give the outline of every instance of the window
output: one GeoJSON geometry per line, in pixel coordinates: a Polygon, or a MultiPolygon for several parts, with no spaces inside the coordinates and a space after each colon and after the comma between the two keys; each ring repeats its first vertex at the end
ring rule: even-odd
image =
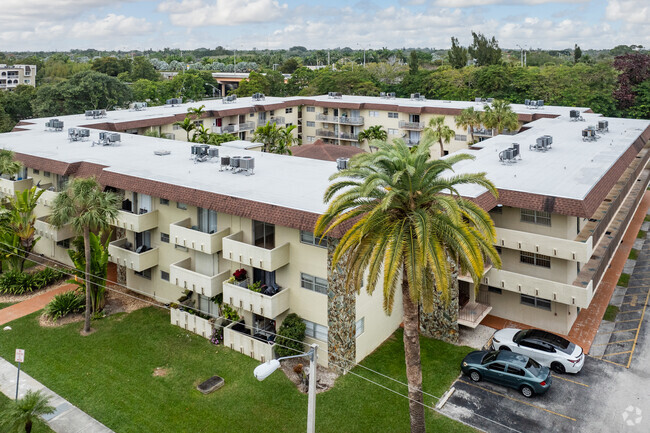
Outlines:
{"type": "Polygon", "coordinates": [[[390,135],[395,135],[399,134],[399,130],[398,129],[388,128],[387,133],[390,135]]]}
{"type": "Polygon", "coordinates": [[[521,251],[520,254],[520,262],[533,265],[547,268],[551,268],[551,259],[549,256],[533,253],[521,251]]]}
{"type": "Polygon", "coordinates": [[[488,286],[488,292],[497,294],[501,295],[502,293],[502,289],[491,286],[488,286]]]}
{"type": "Polygon", "coordinates": [[[187,210],[187,205],[183,203],[177,202],[177,208],[183,210],[187,210]]]}
{"type": "Polygon", "coordinates": [[[168,199],[160,198],[160,204],[163,205],[167,205],[167,206],[169,205],[169,201],[168,199]]]}
{"type": "Polygon", "coordinates": [[[306,124],[307,127],[314,127],[316,126],[316,122],[314,121],[307,121],[306,124]]]}
{"type": "Polygon", "coordinates": [[[328,338],[328,331],[326,326],[321,325],[302,319],[306,326],[305,335],[312,338],[326,342],[328,338]]]}
{"type": "Polygon", "coordinates": [[[525,373],[523,369],[510,365],[508,367],[508,373],[519,376],[525,376],[525,373]]]}
{"type": "Polygon", "coordinates": [[[307,274],[301,272],[301,287],[309,290],[324,294],[328,294],[328,284],[327,280],[307,274]]]}
{"type": "Polygon", "coordinates": [[[250,113],[249,117],[254,117],[254,113],[250,113]]]}
{"type": "Polygon", "coordinates": [[[214,302],[210,300],[210,298],[202,295],[198,295],[198,310],[214,317],[219,317],[218,309],[218,305],[214,302]]]}
{"type": "Polygon", "coordinates": [[[266,223],[259,221],[253,221],[253,235],[254,245],[258,247],[269,249],[273,249],[275,246],[275,238],[274,233],[275,225],[266,223]]]}
{"type": "Polygon", "coordinates": [[[285,110],[285,114],[291,114],[293,110],[293,109],[291,106],[290,108],[286,108],[285,110]]]}
{"type": "Polygon", "coordinates": [[[307,136],[307,141],[308,143],[312,143],[315,142],[315,136],[307,136]]]}
{"type": "Polygon", "coordinates": [[[161,279],[165,281],[169,281],[170,280],[170,276],[169,272],[161,271],[160,276],[161,279]]]}
{"type": "Polygon", "coordinates": [[[174,124],[173,123],[173,127],[172,125],[173,130],[180,130],[180,125],[174,124]]]}
{"type": "Polygon", "coordinates": [[[45,177],[50,177],[50,172],[48,171],[44,171],[43,174],[45,177]]]}
{"type": "Polygon", "coordinates": [[[150,268],[140,272],[136,271],[133,273],[136,275],[146,279],[151,279],[151,270],[150,268]]]}
{"type": "Polygon", "coordinates": [[[388,118],[393,118],[397,119],[399,115],[398,114],[397,112],[388,112],[388,118]]]}
{"type": "Polygon", "coordinates": [[[357,338],[361,335],[362,335],[365,329],[365,318],[361,318],[356,322],[356,326],[355,337],[357,338]]]}
{"type": "Polygon", "coordinates": [[[502,363],[498,362],[494,363],[493,363],[488,366],[488,369],[491,370],[503,372],[507,371],[506,370],[506,365],[502,363]]]}
{"type": "Polygon", "coordinates": [[[168,243],[170,242],[170,239],[169,234],[160,232],[160,238],[161,242],[168,243]]]}
{"type": "Polygon", "coordinates": [[[56,245],[63,248],[68,249],[70,248],[70,239],[65,239],[57,242],[56,245]]]}
{"type": "Polygon", "coordinates": [[[328,244],[326,238],[314,236],[312,232],[300,230],[300,239],[301,243],[304,243],[324,248],[327,248],[328,244]]]}
{"type": "Polygon", "coordinates": [[[315,112],[316,110],[315,111],[315,106],[307,106],[306,108],[306,112],[315,112]]]}
{"type": "Polygon", "coordinates": [[[551,214],[548,212],[528,210],[526,209],[521,209],[521,222],[528,222],[537,224],[542,225],[551,226],[551,214]]]}
{"type": "Polygon", "coordinates": [[[377,111],[369,111],[368,116],[369,117],[379,117],[379,112],[377,111]]]}
{"type": "Polygon", "coordinates": [[[293,123],[289,122],[288,121],[285,125],[285,127],[288,127],[293,125],[293,123]]]}
{"type": "Polygon", "coordinates": [[[215,233],[217,230],[217,212],[210,209],[198,208],[198,230],[204,233],[215,233]]]}
{"type": "Polygon", "coordinates": [[[467,135],[462,135],[456,134],[454,138],[457,141],[467,141],[467,135]]]}
{"type": "Polygon", "coordinates": [[[39,175],[40,173],[41,172],[37,169],[33,169],[32,172],[33,170],[33,175],[39,175]]]}
{"type": "Polygon", "coordinates": [[[544,299],[522,294],[520,302],[522,304],[542,309],[549,311],[551,311],[551,301],[544,299]]]}
{"type": "Polygon", "coordinates": [[[498,205],[488,211],[491,213],[496,214],[502,214],[503,212],[503,206],[499,205],[498,205]]]}

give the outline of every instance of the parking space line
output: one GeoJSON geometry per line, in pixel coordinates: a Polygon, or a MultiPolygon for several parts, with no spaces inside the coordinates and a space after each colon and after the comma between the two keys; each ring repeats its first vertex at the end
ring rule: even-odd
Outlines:
{"type": "Polygon", "coordinates": [[[615,344],[620,343],[631,342],[635,340],[631,339],[627,339],[629,340],[611,341],[607,343],[593,344],[592,343],[592,347],[595,346],[599,346],[615,344]]]}
{"type": "Polygon", "coordinates": [[[632,322],[636,322],[640,320],[641,319],[631,319],[627,320],[615,321],[612,323],[621,323],[632,322]]]}
{"type": "Polygon", "coordinates": [[[586,387],[590,387],[589,385],[579,382],[556,375],[552,374],[552,377],[555,378],[569,382],[586,387]]]}
{"type": "Polygon", "coordinates": [[[615,355],[631,353],[632,351],[633,350],[629,350],[627,351],[620,352],[605,354],[603,354],[602,357],[611,356],[615,356],[615,355]]]}
{"type": "Polygon", "coordinates": [[[505,394],[500,393],[469,382],[463,380],[462,383],[475,387],[496,395],[507,398],[507,399],[524,404],[531,407],[568,419],[575,422],[577,420],[570,417],[541,407],[528,402],[513,398],[505,394]]]}
{"type": "Polygon", "coordinates": [[[636,331],[638,331],[639,328],[632,328],[630,329],[626,329],[613,331],[609,333],[602,333],[605,334],[611,334],[623,332],[636,331]]]}
{"type": "Polygon", "coordinates": [[[650,298],[650,291],[648,291],[645,302],[642,314],[640,319],[640,323],[635,336],[632,348],[632,350],[629,356],[628,362],[626,368],[629,368],[631,364],[633,356],[637,343],[638,337],[640,332],[642,320],[644,319],[645,312],[647,307],[648,301],[650,298]]]}
{"type": "Polygon", "coordinates": [[[621,367],[625,368],[627,367],[623,364],[622,364],[605,359],[601,357],[595,357],[595,358],[608,363],[616,365],[621,367]]]}
{"type": "Polygon", "coordinates": [[[635,313],[641,312],[645,310],[642,309],[641,310],[637,310],[623,311],[622,310],[618,312],[618,314],[635,313]]]}

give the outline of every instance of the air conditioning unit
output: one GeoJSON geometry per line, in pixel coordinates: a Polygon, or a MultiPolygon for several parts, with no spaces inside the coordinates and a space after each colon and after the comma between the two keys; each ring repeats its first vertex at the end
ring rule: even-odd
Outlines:
{"type": "Polygon", "coordinates": [[[345,158],[341,157],[339,159],[338,157],[336,161],[337,165],[337,169],[340,171],[341,170],[347,169],[349,164],[349,158],[345,158]]]}

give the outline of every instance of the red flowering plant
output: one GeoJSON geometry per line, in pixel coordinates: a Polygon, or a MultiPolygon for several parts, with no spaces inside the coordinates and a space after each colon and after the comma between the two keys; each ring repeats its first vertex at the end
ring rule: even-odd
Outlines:
{"type": "Polygon", "coordinates": [[[234,277],[236,281],[242,281],[246,280],[247,276],[247,272],[244,268],[236,270],[233,274],[233,278],[234,277]]]}

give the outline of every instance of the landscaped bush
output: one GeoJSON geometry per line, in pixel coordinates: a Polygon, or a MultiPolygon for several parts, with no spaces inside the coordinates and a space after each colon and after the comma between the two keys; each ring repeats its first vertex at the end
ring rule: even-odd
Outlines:
{"type": "Polygon", "coordinates": [[[44,310],[46,316],[55,321],[72,313],[81,312],[85,310],[85,298],[83,294],[80,294],[75,291],[70,291],[55,296],[46,306],[44,310]]]}
{"type": "Polygon", "coordinates": [[[274,347],[275,352],[278,357],[296,355],[304,351],[303,342],[305,335],[306,326],[302,319],[295,313],[290,313],[283,321],[277,334],[275,341],[276,343],[274,347]]]}
{"type": "Polygon", "coordinates": [[[4,294],[19,295],[41,289],[52,283],[65,277],[64,273],[56,269],[50,268],[46,268],[33,274],[16,270],[11,270],[4,273],[0,274],[0,293],[4,294]]]}

